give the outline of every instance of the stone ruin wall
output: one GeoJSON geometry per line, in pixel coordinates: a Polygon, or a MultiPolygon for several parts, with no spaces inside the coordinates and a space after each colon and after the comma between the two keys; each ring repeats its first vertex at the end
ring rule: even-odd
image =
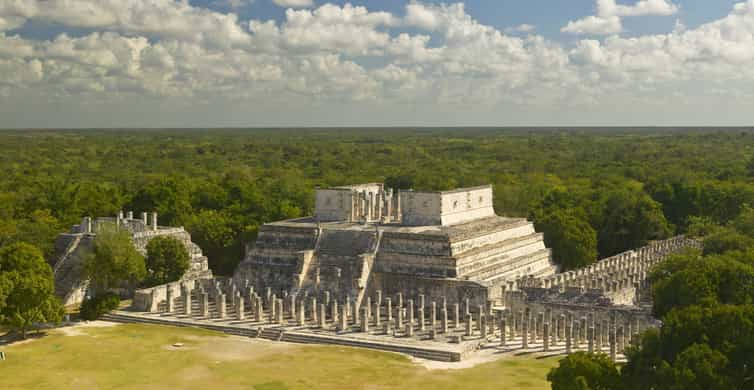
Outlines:
{"type": "Polygon", "coordinates": [[[162,227],[157,225],[157,213],[151,213],[151,222],[148,213],[142,213],[141,219],[133,219],[133,213],[129,212],[126,217],[122,212],[114,218],[103,217],[95,219],[88,217],[83,218],[81,224],[72,226],[71,233],[60,234],[56,240],[56,254],[50,261],[55,279],[56,294],[61,298],[65,306],[79,304],[86,298],[89,281],[82,278],[85,259],[87,254],[92,251],[97,231],[105,226],[116,226],[127,229],[131,233],[134,246],[139,253],[146,256],[146,247],[149,241],[155,237],[162,236],[168,236],[178,239],[185,247],[190,257],[190,267],[181,279],[190,280],[200,278],[211,278],[212,274],[208,267],[208,260],[199,247],[191,241],[190,234],[181,227],[162,227]]]}

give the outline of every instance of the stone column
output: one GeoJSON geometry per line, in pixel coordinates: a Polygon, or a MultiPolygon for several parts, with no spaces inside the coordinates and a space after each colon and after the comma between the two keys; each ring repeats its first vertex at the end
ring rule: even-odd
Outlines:
{"type": "Polygon", "coordinates": [[[338,304],[336,300],[332,300],[330,307],[331,307],[331,320],[333,323],[333,325],[336,325],[338,321],[339,312],[338,308],[338,304]]]}
{"type": "Polygon", "coordinates": [[[481,330],[482,322],[482,318],[484,314],[484,308],[482,305],[478,305],[477,310],[478,308],[477,319],[477,327],[478,325],[480,332],[481,330]]]}
{"type": "Polygon", "coordinates": [[[460,304],[456,303],[453,305],[453,309],[454,317],[453,315],[454,325],[454,329],[458,329],[460,326],[459,305],[460,304]]]}
{"type": "Polygon", "coordinates": [[[372,316],[372,312],[371,297],[367,296],[366,299],[365,307],[367,315],[366,319],[368,320],[366,321],[371,321],[372,316]]]}
{"type": "Polygon", "coordinates": [[[201,294],[201,299],[202,299],[201,303],[202,317],[205,318],[209,318],[209,295],[206,291],[201,294]]]}
{"type": "Polygon", "coordinates": [[[500,345],[505,347],[506,343],[506,316],[503,312],[500,317],[500,322],[499,324],[501,337],[501,341],[500,345]]]}
{"type": "Polygon", "coordinates": [[[326,327],[326,308],[325,304],[320,304],[319,307],[319,318],[318,316],[319,322],[319,328],[321,329],[325,329],[326,327]]]}
{"type": "Polygon", "coordinates": [[[544,327],[545,315],[542,311],[538,313],[537,322],[537,337],[545,338],[546,331],[545,333],[544,331],[544,327]]]}
{"type": "Polygon", "coordinates": [[[281,325],[283,325],[284,324],[285,312],[283,309],[283,298],[279,298],[278,301],[278,307],[275,311],[275,314],[277,314],[277,320],[276,322],[281,325]]]}
{"type": "Polygon", "coordinates": [[[256,319],[255,317],[256,322],[262,322],[263,320],[264,309],[263,305],[263,301],[261,297],[260,296],[256,296],[255,298],[257,303],[256,305],[256,309],[257,309],[255,313],[256,315],[256,319]]]}
{"type": "Polygon", "coordinates": [[[312,296],[311,301],[311,321],[315,323],[319,322],[318,321],[318,309],[317,298],[312,296]]]}
{"type": "Polygon", "coordinates": [[[550,339],[549,335],[550,329],[550,324],[548,323],[544,323],[542,324],[543,332],[543,351],[547,353],[550,349],[550,339]]]}
{"type": "Polygon", "coordinates": [[[375,327],[379,328],[381,325],[381,313],[380,300],[377,300],[374,304],[374,313],[373,313],[375,321],[375,327]]]}
{"type": "Polygon", "coordinates": [[[240,321],[245,319],[245,315],[244,298],[243,296],[238,296],[236,299],[236,311],[237,319],[240,321]]]}
{"type": "Polygon", "coordinates": [[[528,316],[523,318],[522,324],[522,348],[524,349],[528,348],[529,336],[529,320],[528,316]]]}
{"type": "Polygon", "coordinates": [[[486,339],[488,334],[487,318],[484,312],[479,315],[480,329],[480,331],[482,339],[486,339]]]}
{"type": "Polygon", "coordinates": [[[449,329],[448,328],[448,318],[447,305],[443,305],[441,315],[441,331],[445,334],[447,334],[449,329]]]}
{"type": "Polygon", "coordinates": [[[595,328],[590,326],[587,330],[587,338],[588,352],[593,354],[594,350],[594,344],[595,328]]]}
{"type": "Polygon", "coordinates": [[[184,293],[184,313],[185,315],[190,317],[192,314],[192,294],[191,292],[188,288],[184,293]]]}
{"type": "Polygon", "coordinates": [[[361,331],[365,333],[369,333],[369,322],[370,322],[368,318],[369,317],[369,313],[368,306],[362,309],[361,324],[361,331]]]}
{"type": "Polygon", "coordinates": [[[414,303],[413,299],[409,299],[407,302],[408,305],[407,312],[408,319],[407,320],[409,326],[413,327],[414,323],[414,303]]]}
{"type": "Polygon", "coordinates": [[[290,308],[291,318],[294,319],[297,317],[296,314],[296,297],[294,294],[290,294],[289,296],[290,302],[290,308]]]}
{"type": "Polygon", "coordinates": [[[167,313],[173,313],[175,309],[174,308],[174,300],[171,285],[167,284],[166,297],[166,304],[167,308],[166,309],[167,313]]]}
{"type": "Polygon", "coordinates": [[[566,354],[571,354],[572,352],[572,338],[573,334],[572,329],[572,323],[567,320],[566,319],[565,326],[565,342],[566,354]]]}
{"type": "Polygon", "coordinates": [[[275,321],[277,308],[277,298],[275,294],[274,293],[271,297],[269,304],[270,310],[270,321],[271,323],[275,321]]]}
{"type": "Polygon", "coordinates": [[[608,331],[609,345],[609,349],[610,357],[614,362],[616,359],[616,339],[615,328],[611,325],[608,331]]]}
{"type": "Polygon", "coordinates": [[[386,303],[386,320],[388,323],[392,323],[392,305],[391,298],[387,298],[385,299],[386,303]]]}
{"type": "Polygon", "coordinates": [[[298,318],[298,325],[301,326],[305,326],[306,324],[306,319],[305,312],[306,314],[305,306],[305,302],[303,298],[299,303],[299,308],[297,312],[298,318]]]}
{"type": "Polygon", "coordinates": [[[396,316],[397,320],[396,327],[399,330],[403,328],[404,321],[403,320],[403,308],[399,305],[396,309],[396,316]]]}
{"type": "Polygon", "coordinates": [[[473,333],[473,318],[470,314],[466,314],[466,324],[465,322],[466,328],[466,333],[465,333],[467,337],[471,337],[473,333]]]}
{"type": "Polygon", "coordinates": [[[435,301],[431,302],[430,313],[430,329],[434,331],[436,331],[437,327],[437,306],[435,301]]]}
{"type": "Polygon", "coordinates": [[[603,340],[602,341],[603,338],[601,326],[601,322],[596,320],[595,325],[594,333],[595,335],[595,348],[597,352],[601,352],[602,348],[603,340]]]}
{"type": "Polygon", "coordinates": [[[580,322],[580,331],[579,335],[580,337],[580,342],[579,344],[583,343],[586,339],[587,327],[587,318],[585,317],[581,317],[580,322]]]}
{"type": "Polygon", "coordinates": [[[414,333],[413,327],[411,323],[407,323],[405,326],[405,335],[408,337],[413,337],[413,333],[414,333]]]}
{"type": "Polygon", "coordinates": [[[618,326],[616,332],[616,338],[617,340],[616,345],[618,354],[619,353],[623,353],[625,347],[624,338],[624,327],[622,326],[618,326]]]}
{"type": "Polygon", "coordinates": [[[580,327],[580,322],[578,321],[574,321],[573,324],[573,329],[574,345],[577,349],[579,348],[581,344],[580,335],[581,334],[580,327]]]}
{"type": "Polygon", "coordinates": [[[425,323],[425,313],[424,306],[420,305],[418,309],[418,313],[419,329],[422,333],[426,330],[425,323]]]}
{"type": "Polygon", "coordinates": [[[347,310],[348,306],[349,306],[347,302],[342,306],[341,313],[341,315],[339,324],[338,331],[345,332],[348,326],[348,314],[347,310]]]}
{"type": "Polygon", "coordinates": [[[226,295],[224,294],[219,294],[217,298],[218,314],[218,315],[220,319],[224,319],[226,316],[226,295]]]}

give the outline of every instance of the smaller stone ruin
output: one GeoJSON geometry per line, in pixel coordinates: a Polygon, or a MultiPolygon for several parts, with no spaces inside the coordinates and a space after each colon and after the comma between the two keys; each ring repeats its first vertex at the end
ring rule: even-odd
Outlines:
{"type": "Polygon", "coordinates": [[[127,231],[131,234],[134,245],[141,254],[146,256],[146,248],[148,243],[152,238],[160,236],[169,236],[177,239],[184,244],[190,257],[190,267],[181,280],[189,280],[207,278],[211,278],[212,274],[208,267],[207,257],[203,255],[201,248],[192,241],[189,233],[182,227],[171,227],[159,226],[157,222],[157,213],[141,213],[141,218],[134,218],[133,212],[125,213],[121,212],[115,217],[104,217],[93,219],[89,217],[83,218],[81,224],[74,225],[69,233],[60,234],[55,243],[55,254],[49,261],[54,273],[56,294],[66,306],[80,304],[88,294],[88,280],[83,278],[84,263],[86,255],[91,251],[99,229],[108,226],[114,226],[127,231]]]}

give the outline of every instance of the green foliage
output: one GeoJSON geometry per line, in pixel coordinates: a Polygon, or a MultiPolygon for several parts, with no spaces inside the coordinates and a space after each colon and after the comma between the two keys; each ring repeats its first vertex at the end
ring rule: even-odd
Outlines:
{"type": "Polygon", "coordinates": [[[537,230],[543,232],[546,245],[553,250],[553,260],[561,266],[563,271],[579,268],[593,263],[597,257],[597,234],[588,222],[573,215],[564,210],[558,210],[535,221],[537,230]]]}
{"type": "Polygon", "coordinates": [[[620,374],[615,364],[607,355],[601,354],[591,354],[583,352],[577,352],[567,356],[559,361],[559,366],[551,370],[547,377],[551,384],[553,390],[599,390],[620,389],[620,374]]]}
{"type": "Polygon", "coordinates": [[[55,323],[61,320],[63,310],[61,304],[54,295],[54,284],[52,271],[43,258],[40,250],[33,246],[25,243],[16,243],[3,247],[0,251],[0,319],[3,324],[14,330],[19,330],[24,338],[28,329],[40,323],[55,323]]]}
{"type": "Polygon", "coordinates": [[[647,194],[626,188],[613,191],[608,195],[604,205],[603,217],[598,230],[599,252],[602,257],[607,257],[634,248],[646,245],[649,240],[662,239],[667,237],[671,231],[661,209],[659,204],[650,198],[647,194]]]}
{"type": "Polygon", "coordinates": [[[146,285],[153,286],[163,284],[179,280],[188,269],[190,265],[190,259],[188,251],[182,242],[173,237],[167,236],[158,236],[149,241],[146,248],[147,250],[146,265],[147,275],[145,281],[146,285]]]}
{"type": "Polygon", "coordinates": [[[720,305],[709,308],[694,306],[675,309],[665,316],[663,326],[660,332],[654,331],[645,333],[639,346],[632,348],[627,352],[628,362],[622,369],[622,379],[627,388],[698,389],[746,389],[754,387],[754,305],[720,305]]]}
{"type": "Polygon", "coordinates": [[[721,304],[750,304],[754,302],[754,267],[750,261],[752,254],[736,252],[730,252],[722,255],[708,256],[702,257],[696,250],[686,254],[673,256],[664,262],[656,266],[649,277],[653,287],[652,292],[654,302],[653,309],[655,316],[662,317],[673,309],[696,305],[710,307],[721,304]]]}
{"type": "Polygon", "coordinates": [[[706,255],[721,254],[730,251],[745,251],[754,247],[754,238],[748,236],[730,228],[720,228],[711,234],[705,237],[703,241],[704,245],[703,253],[706,255]]]}
{"type": "Polygon", "coordinates": [[[116,294],[111,292],[107,292],[83,301],[80,307],[80,315],[82,319],[92,321],[113,310],[117,309],[120,303],[120,297],[116,294]]]}
{"type": "Polygon", "coordinates": [[[228,275],[232,274],[238,261],[243,255],[243,248],[237,237],[237,227],[231,218],[223,213],[212,210],[203,210],[196,216],[189,219],[186,224],[187,228],[192,232],[192,240],[208,254],[209,265],[214,273],[222,275],[228,275]]]}
{"type": "Polygon", "coordinates": [[[86,276],[90,281],[96,295],[112,288],[120,287],[125,284],[133,286],[140,282],[146,275],[146,269],[144,257],[137,252],[131,240],[131,235],[124,230],[120,230],[113,226],[103,226],[97,232],[92,252],[86,257],[84,269],[86,276]]]}

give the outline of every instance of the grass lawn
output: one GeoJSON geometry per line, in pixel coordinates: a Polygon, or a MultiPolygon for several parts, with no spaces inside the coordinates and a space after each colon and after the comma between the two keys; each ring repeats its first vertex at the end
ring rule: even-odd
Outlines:
{"type": "Polygon", "coordinates": [[[484,389],[550,389],[545,377],[548,370],[556,365],[557,359],[508,358],[460,370],[429,370],[413,363],[405,356],[368,350],[331,346],[309,346],[232,337],[204,330],[148,325],[119,325],[107,327],[78,327],[52,331],[46,337],[10,346],[0,346],[8,360],[0,362],[0,376],[3,389],[122,389],[255,389],[262,390],[285,389],[453,389],[463,388],[484,389]],[[182,347],[173,347],[173,343],[183,343],[182,347]]]}

